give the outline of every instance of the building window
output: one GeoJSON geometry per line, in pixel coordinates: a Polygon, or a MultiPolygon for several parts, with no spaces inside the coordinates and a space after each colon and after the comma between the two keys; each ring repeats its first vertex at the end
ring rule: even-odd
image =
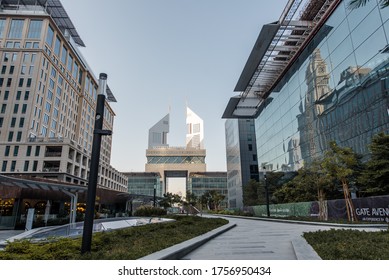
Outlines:
{"type": "Polygon", "coordinates": [[[17,91],[16,98],[16,100],[20,100],[21,96],[21,91],[17,91]]]}
{"type": "Polygon", "coordinates": [[[8,78],[7,81],[7,85],[5,86],[10,87],[12,83],[12,78],[8,78]]]}
{"type": "Polygon", "coordinates": [[[10,171],[13,172],[15,171],[16,163],[16,161],[12,161],[11,163],[11,167],[10,171]]]}
{"type": "Polygon", "coordinates": [[[13,131],[10,131],[8,137],[8,142],[12,142],[14,133],[13,131]]]}
{"type": "Polygon", "coordinates": [[[19,148],[19,146],[15,146],[14,149],[13,157],[14,156],[18,156],[19,148]]]}
{"type": "Polygon", "coordinates": [[[28,171],[29,165],[29,161],[25,161],[24,165],[24,169],[22,170],[27,171],[28,171]]]}
{"type": "Polygon", "coordinates": [[[4,114],[6,112],[6,108],[7,104],[2,104],[1,111],[0,112],[4,114]]]}
{"type": "Polygon", "coordinates": [[[32,80],[33,79],[29,78],[28,77],[26,87],[31,87],[32,80]]]}
{"type": "Polygon", "coordinates": [[[15,104],[14,107],[13,113],[16,114],[18,113],[19,104],[15,104]]]}
{"type": "Polygon", "coordinates": [[[47,133],[47,127],[43,126],[42,125],[41,132],[42,136],[45,137],[46,137],[47,133]]]}
{"type": "Polygon", "coordinates": [[[0,38],[3,38],[4,36],[4,29],[6,20],[4,19],[0,19],[0,38]]]}
{"type": "Polygon", "coordinates": [[[46,38],[46,42],[51,48],[52,46],[53,39],[54,35],[54,31],[53,29],[49,24],[46,38]]]}
{"type": "Polygon", "coordinates": [[[14,38],[21,39],[22,37],[23,28],[24,24],[24,20],[20,19],[13,19],[11,22],[11,24],[8,35],[8,38],[14,38]]]}
{"type": "Polygon", "coordinates": [[[60,54],[60,52],[61,42],[58,36],[56,36],[56,39],[54,48],[54,52],[57,56],[58,58],[60,54]]]}
{"type": "Polygon", "coordinates": [[[19,142],[21,141],[22,135],[22,131],[19,131],[17,134],[17,136],[16,141],[19,142]]]}
{"type": "Polygon", "coordinates": [[[38,161],[34,161],[33,164],[33,171],[37,171],[38,161]]]}
{"type": "Polygon", "coordinates": [[[34,39],[40,39],[41,35],[42,24],[42,20],[31,20],[29,26],[28,35],[27,33],[27,38],[34,39]]]}
{"type": "Polygon", "coordinates": [[[66,48],[63,46],[62,49],[61,62],[65,65],[66,65],[66,61],[68,53],[66,48]]]}
{"type": "Polygon", "coordinates": [[[10,150],[10,146],[6,146],[5,149],[4,156],[9,156],[10,150]]]}
{"type": "Polygon", "coordinates": [[[25,119],[24,117],[21,117],[19,123],[19,128],[23,128],[24,127],[24,123],[25,119]]]}
{"type": "Polygon", "coordinates": [[[19,81],[19,85],[17,86],[22,87],[23,87],[24,79],[25,78],[20,78],[19,81]]]}
{"type": "Polygon", "coordinates": [[[51,110],[51,104],[47,102],[46,103],[45,108],[47,112],[50,112],[51,110]]]}
{"type": "Polygon", "coordinates": [[[29,98],[29,93],[31,92],[27,91],[26,91],[24,96],[24,100],[28,100],[29,98]]]}
{"type": "Polygon", "coordinates": [[[16,117],[13,117],[11,120],[10,128],[11,127],[15,127],[16,121],[16,117]]]}
{"type": "Polygon", "coordinates": [[[36,146],[35,151],[35,156],[39,156],[40,150],[40,146],[36,146]]]}
{"type": "Polygon", "coordinates": [[[25,114],[27,109],[27,104],[23,104],[22,107],[22,112],[20,113],[25,114]]]}
{"type": "Polygon", "coordinates": [[[3,125],[3,122],[4,118],[2,117],[0,117],[0,127],[4,126],[3,125]]]}
{"type": "Polygon", "coordinates": [[[2,172],[5,172],[7,168],[7,161],[3,161],[2,168],[2,172]]]}
{"type": "Polygon", "coordinates": [[[73,59],[71,55],[68,56],[67,70],[71,72],[72,69],[73,59]]]}
{"type": "Polygon", "coordinates": [[[26,155],[26,156],[30,156],[31,154],[32,146],[27,146],[26,155]]]}
{"type": "Polygon", "coordinates": [[[4,100],[8,100],[9,95],[9,91],[5,91],[4,94],[4,100]]]}
{"type": "Polygon", "coordinates": [[[14,72],[14,70],[15,66],[11,65],[10,67],[9,74],[11,74],[11,76],[14,72]]]}

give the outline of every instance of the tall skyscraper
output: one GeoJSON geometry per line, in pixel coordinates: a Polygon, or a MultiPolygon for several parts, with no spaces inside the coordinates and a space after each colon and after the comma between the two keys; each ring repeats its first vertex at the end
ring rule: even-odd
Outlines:
{"type": "Polygon", "coordinates": [[[159,147],[168,147],[167,136],[169,132],[169,115],[171,114],[168,114],[164,117],[151,128],[149,130],[149,135],[148,148],[159,147]]]}
{"type": "Polygon", "coordinates": [[[190,172],[206,172],[206,162],[205,164],[206,150],[204,149],[203,140],[204,136],[203,131],[203,120],[187,107],[187,114],[186,121],[187,127],[186,142],[186,146],[178,147],[170,147],[167,140],[167,134],[169,131],[169,113],[153,126],[149,131],[149,143],[148,148],[146,151],[147,162],[145,166],[145,171],[159,173],[161,177],[164,192],[169,191],[167,188],[167,178],[188,178],[190,172]]]}
{"type": "Polygon", "coordinates": [[[204,149],[204,142],[203,144],[204,137],[204,133],[203,120],[197,115],[188,107],[187,106],[186,113],[186,123],[187,127],[186,142],[186,147],[189,148],[193,148],[204,149]]]}

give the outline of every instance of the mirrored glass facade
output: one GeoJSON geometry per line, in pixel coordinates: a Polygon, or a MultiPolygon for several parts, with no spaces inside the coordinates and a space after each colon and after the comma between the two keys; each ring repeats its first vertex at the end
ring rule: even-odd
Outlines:
{"type": "Polygon", "coordinates": [[[226,147],[227,171],[228,203],[230,208],[238,208],[243,207],[243,197],[242,186],[244,186],[248,183],[250,179],[259,180],[259,174],[257,156],[257,148],[255,140],[255,128],[253,119],[227,119],[225,125],[226,147]]]}
{"type": "Polygon", "coordinates": [[[255,121],[256,138],[258,155],[258,163],[260,167],[266,166],[267,170],[288,171],[297,170],[325,152],[329,141],[334,140],[340,145],[350,147],[356,152],[365,156],[369,153],[368,146],[372,137],[379,132],[389,133],[389,97],[388,93],[389,83],[389,8],[380,9],[377,1],[369,1],[366,6],[351,11],[347,7],[348,1],[342,1],[303,51],[269,96],[271,101],[255,121]]]}

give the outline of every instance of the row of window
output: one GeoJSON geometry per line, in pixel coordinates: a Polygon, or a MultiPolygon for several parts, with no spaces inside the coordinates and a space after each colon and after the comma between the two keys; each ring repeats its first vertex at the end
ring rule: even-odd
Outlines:
{"type": "Polygon", "coordinates": [[[4,38],[4,35],[7,34],[7,38],[14,39],[22,39],[24,30],[25,22],[29,23],[28,24],[26,38],[33,39],[40,39],[43,21],[39,19],[11,19],[7,31],[7,24],[6,26],[7,20],[5,19],[0,19],[0,38],[4,38]]]}
{"type": "MultiPolygon", "coordinates": [[[[9,97],[10,92],[8,91],[4,91],[4,93],[3,100],[6,101],[10,98],[9,97]]],[[[22,92],[23,91],[17,91],[15,98],[15,100],[21,100],[22,92]]],[[[25,91],[24,95],[23,100],[27,101],[29,99],[30,91],[25,91]]],[[[0,98],[2,94],[1,90],[0,89],[0,98]]]]}
{"type": "MultiPolygon", "coordinates": [[[[12,172],[18,171],[20,170],[15,170],[16,168],[17,161],[14,160],[10,161],[4,160],[2,163],[2,167],[1,171],[3,172],[7,172],[8,162],[10,162],[10,167],[9,171],[12,172]]],[[[24,164],[23,171],[29,171],[30,161],[25,161],[24,164]]],[[[38,161],[33,161],[32,166],[32,171],[37,171],[38,163],[38,161]]]]}
{"type": "MultiPolygon", "coordinates": [[[[26,81],[26,87],[31,87],[32,82],[32,78],[27,78],[26,81]]],[[[18,88],[19,87],[23,87],[24,85],[24,80],[26,79],[22,78],[19,78],[18,88]]],[[[6,87],[11,87],[12,82],[12,78],[8,78],[6,84],[5,82],[6,87]]],[[[1,77],[0,80],[0,87],[3,86],[4,82],[4,78],[1,77]]]]}
{"type": "MultiPolygon", "coordinates": [[[[10,155],[11,146],[7,145],[5,148],[4,156],[6,157],[10,155]]],[[[28,157],[31,156],[32,152],[32,146],[27,146],[26,152],[26,156],[28,157]]],[[[15,145],[17,146],[14,146],[13,155],[14,156],[18,156],[19,154],[19,146],[15,145]]],[[[35,146],[34,156],[39,156],[40,152],[40,146],[35,146]]]]}
{"type": "MultiPolygon", "coordinates": [[[[27,109],[27,104],[14,104],[13,111],[14,114],[17,114],[19,112],[19,108],[20,106],[18,105],[22,105],[21,113],[24,114],[26,113],[27,109]]],[[[1,106],[0,111],[1,114],[5,114],[7,109],[7,104],[3,103],[1,106]]]]}

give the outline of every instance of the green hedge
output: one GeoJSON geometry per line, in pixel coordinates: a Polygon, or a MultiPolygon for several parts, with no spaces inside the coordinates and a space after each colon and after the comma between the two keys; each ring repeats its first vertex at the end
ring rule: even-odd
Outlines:
{"type": "Polygon", "coordinates": [[[146,206],[142,206],[138,208],[137,208],[135,212],[134,211],[134,216],[150,217],[161,216],[167,215],[167,213],[166,209],[156,207],[146,206]]]}
{"type": "Polygon", "coordinates": [[[329,260],[389,260],[389,231],[387,230],[383,231],[369,232],[357,230],[345,229],[332,229],[327,231],[321,231],[304,233],[304,237],[322,259],[329,260]]]}

